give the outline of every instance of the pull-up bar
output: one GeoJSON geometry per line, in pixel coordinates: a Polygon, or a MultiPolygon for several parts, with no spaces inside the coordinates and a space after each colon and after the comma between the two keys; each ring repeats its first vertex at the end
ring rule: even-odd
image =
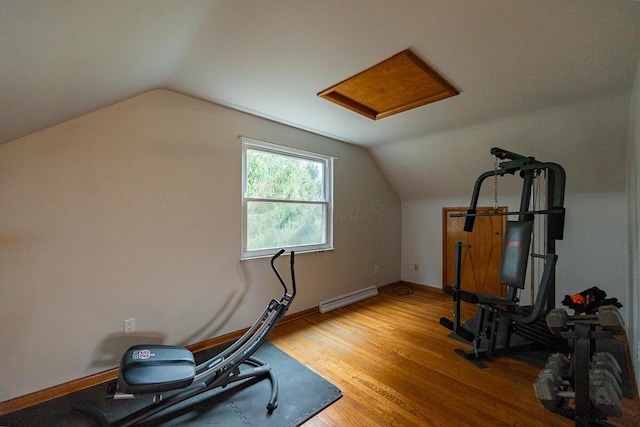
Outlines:
{"type": "Polygon", "coordinates": [[[476,216],[511,215],[519,215],[519,220],[524,220],[528,216],[539,214],[548,214],[550,219],[548,240],[562,239],[564,226],[564,195],[566,175],[563,167],[555,163],[541,162],[532,157],[523,156],[494,146],[490,151],[496,158],[505,160],[497,165],[494,169],[481,174],[476,180],[469,208],[466,214],[459,215],[466,217],[464,231],[472,232],[476,216]],[[486,213],[478,214],[476,209],[482,184],[487,178],[501,176],[508,174],[514,174],[519,171],[523,182],[520,206],[518,212],[506,213],[486,213]],[[545,210],[539,211],[529,211],[531,193],[531,185],[536,175],[542,171],[547,171],[547,205],[545,210]]]}
{"type": "Polygon", "coordinates": [[[450,214],[450,217],[476,217],[499,216],[529,215],[565,215],[565,208],[556,208],[552,209],[529,211],[519,211],[503,212],[499,211],[497,212],[455,213],[450,214]]]}

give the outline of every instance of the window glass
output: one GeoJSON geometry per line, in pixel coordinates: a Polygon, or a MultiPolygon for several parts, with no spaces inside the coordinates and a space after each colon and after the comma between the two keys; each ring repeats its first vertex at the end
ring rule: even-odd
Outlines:
{"type": "Polygon", "coordinates": [[[276,250],[282,248],[299,251],[327,250],[332,248],[332,158],[317,154],[243,138],[243,258],[269,256],[276,250]]]}

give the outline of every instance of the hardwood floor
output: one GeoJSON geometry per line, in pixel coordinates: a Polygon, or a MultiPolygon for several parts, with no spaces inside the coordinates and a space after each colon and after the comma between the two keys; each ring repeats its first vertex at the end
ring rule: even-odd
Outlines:
{"type": "MultiPolygon", "coordinates": [[[[454,349],[467,346],[448,338],[448,331],[438,324],[440,316],[451,316],[452,304],[449,296],[414,286],[410,294],[397,293],[389,286],[377,296],[325,314],[316,314],[278,326],[270,338],[271,342],[341,389],[343,397],[307,422],[306,426],[573,426],[574,422],[545,409],[534,396],[533,383],[540,369],[504,356],[486,362],[489,368],[481,369],[454,353],[454,349]]],[[[638,397],[624,401],[625,416],[618,418],[610,418],[609,422],[622,426],[639,425],[638,397]]],[[[471,317],[476,309],[468,305],[467,317],[471,317]]]]}

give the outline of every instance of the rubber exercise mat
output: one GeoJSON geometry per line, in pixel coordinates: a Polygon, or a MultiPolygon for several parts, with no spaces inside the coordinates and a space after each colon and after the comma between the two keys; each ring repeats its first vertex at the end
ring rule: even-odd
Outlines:
{"type": "MultiPolygon", "coordinates": [[[[213,390],[195,397],[169,410],[170,412],[140,425],[147,426],[249,426],[272,427],[297,426],[310,418],[337,400],[342,396],[340,390],[274,346],[267,342],[254,355],[270,364],[278,378],[279,386],[278,405],[271,415],[265,408],[272,388],[268,379],[229,390],[213,390]]],[[[149,399],[137,399],[114,401],[105,399],[106,384],[96,386],[0,417],[0,426],[18,427],[59,426],[97,426],[96,421],[86,414],[79,413],[72,408],[76,405],[91,405],[104,411],[109,420],[117,419],[145,405],[149,399]]]]}

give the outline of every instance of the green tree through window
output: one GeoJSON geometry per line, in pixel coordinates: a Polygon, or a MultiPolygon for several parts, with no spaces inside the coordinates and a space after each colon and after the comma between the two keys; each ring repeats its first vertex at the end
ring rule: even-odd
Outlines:
{"type": "Polygon", "coordinates": [[[332,159],[328,157],[286,148],[253,140],[243,139],[243,187],[244,191],[243,204],[244,216],[243,257],[260,256],[272,253],[273,249],[282,247],[298,250],[316,250],[331,248],[331,191],[332,159]]]}

